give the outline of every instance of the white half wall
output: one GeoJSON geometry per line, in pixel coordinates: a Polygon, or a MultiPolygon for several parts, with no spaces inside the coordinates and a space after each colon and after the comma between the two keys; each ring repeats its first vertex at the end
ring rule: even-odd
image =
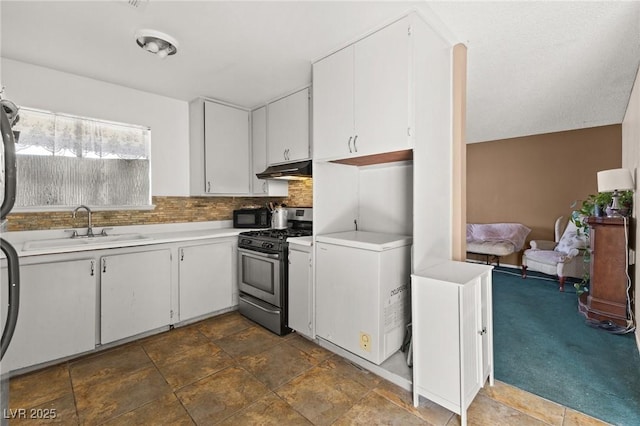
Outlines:
{"type": "Polygon", "coordinates": [[[415,141],[413,152],[414,177],[413,182],[414,193],[413,200],[413,229],[414,243],[413,272],[419,271],[441,261],[452,259],[453,185],[453,153],[452,46],[446,42],[432,29],[425,25],[416,25],[416,50],[422,54],[416,56],[416,75],[421,75],[416,80],[415,94],[416,98],[415,141]]]}
{"type": "Polygon", "coordinates": [[[118,122],[147,126],[151,129],[151,153],[152,195],[171,196],[189,196],[189,119],[187,102],[76,75],[62,72],[9,59],[2,57],[2,84],[5,88],[5,97],[22,106],[118,122]]]}

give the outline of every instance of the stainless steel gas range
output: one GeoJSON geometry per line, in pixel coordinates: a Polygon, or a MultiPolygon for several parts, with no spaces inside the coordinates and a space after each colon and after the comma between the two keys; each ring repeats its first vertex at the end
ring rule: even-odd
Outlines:
{"type": "Polygon", "coordinates": [[[238,256],[239,310],[241,314],[279,335],[283,335],[292,331],[288,326],[288,248],[287,237],[312,236],[312,208],[287,208],[288,229],[269,229],[241,232],[238,239],[238,256]]]}

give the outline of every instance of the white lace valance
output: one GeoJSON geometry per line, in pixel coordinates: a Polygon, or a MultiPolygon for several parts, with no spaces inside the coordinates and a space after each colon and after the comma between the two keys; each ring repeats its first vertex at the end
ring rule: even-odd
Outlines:
{"type": "Polygon", "coordinates": [[[43,111],[27,108],[20,108],[20,120],[14,129],[21,132],[16,145],[16,151],[18,155],[44,155],[89,158],[140,159],[148,159],[150,148],[150,131],[147,127],[116,123],[43,111]]]}

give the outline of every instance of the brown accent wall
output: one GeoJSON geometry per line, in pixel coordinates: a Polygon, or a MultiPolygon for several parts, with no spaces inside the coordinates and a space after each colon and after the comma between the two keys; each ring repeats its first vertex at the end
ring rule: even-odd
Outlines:
{"type": "MultiPolygon", "coordinates": [[[[569,214],[574,210],[571,205],[575,200],[579,203],[589,195],[597,192],[597,171],[621,167],[622,155],[622,139],[621,124],[598,127],[471,144],[467,145],[467,223],[519,222],[532,229],[528,239],[554,239],[553,227],[556,217],[569,214]]],[[[520,253],[502,259],[503,264],[521,265],[520,253]]]]}
{"type": "MultiPolygon", "coordinates": [[[[156,207],[152,210],[94,211],[93,218],[94,224],[99,227],[170,223],[212,221],[219,220],[231,220],[233,210],[241,207],[252,206],[261,206],[270,201],[277,202],[282,202],[290,206],[303,207],[312,206],[312,180],[289,181],[289,196],[285,198],[243,197],[179,197],[157,196],[152,197],[152,202],[156,207]]],[[[11,213],[8,217],[8,231],[40,230],[81,227],[86,225],[86,215],[82,212],[73,220],[70,208],[69,211],[26,213],[11,213]]]]}

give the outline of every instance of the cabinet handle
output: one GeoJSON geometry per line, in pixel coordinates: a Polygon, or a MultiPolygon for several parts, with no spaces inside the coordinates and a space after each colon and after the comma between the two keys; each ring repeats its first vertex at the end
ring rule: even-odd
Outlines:
{"type": "Polygon", "coordinates": [[[181,255],[180,260],[183,261],[184,259],[184,249],[180,249],[180,257],[181,255]]]}
{"type": "Polygon", "coordinates": [[[207,183],[207,191],[205,192],[211,192],[211,183],[209,180],[207,183]]]}
{"type": "Polygon", "coordinates": [[[358,152],[356,143],[358,136],[359,135],[355,135],[353,142],[354,150],[357,153],[358,152]]]}
{"type": "Polygon", "coordinates": [[[487,333],[487,331],[486,327],[482,327],[484,328],[480,331],[478,331],[479,336],[480,335],[483,335],[487,333]]]}
{"type": "Polygon", "coordinates": [[[262,186],[263,193],[267,193],[267,182],[265,181],[262,186]]]}
{"type": "Polygon", "coordinates": [[[283,153],[284,160],[287,160],[287,149],[285,149],[283,153]]]}
{"type": "Polygon", "coordinates": [[[90,269],[90,276],[94,276],[95,274],[95,261],[93,260],[91,260],[90,269]]]}
{"type": "Polygon", "coordinates": [[[352,153],[353,152],[351,146],[351,142],[353,138],[353,136],[350,136],[348,142],[348,148],[350,153],[352,153]]]}
{"type": "Polygon", "coordinates": [[[289,160],[290,160],[290,149],[287,149],[286,152],[286,159],[289,160]]]}
{"type": "Polygon", "coordinates": [[[102,272],[105,273],[106,273],[106,260],[104,257],[102,260],[102,272]]]}

